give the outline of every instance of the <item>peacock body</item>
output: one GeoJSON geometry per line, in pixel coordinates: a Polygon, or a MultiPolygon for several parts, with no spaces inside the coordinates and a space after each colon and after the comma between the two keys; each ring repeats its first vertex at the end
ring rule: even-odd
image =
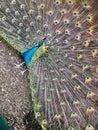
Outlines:
{"type": "Polygon", "coordinates": [[[32,98],[33,106],[35,117],[37,119],[43,130],[95,130],[95,127],[98,122],[98,1],[96,0],[4,0],[0,0],[0,37],[6,41],[10,45],[18,51],[19,51],[22,58],[23,58],[28,70],[29,74],[30,90],[30,94],[32,98]]]}

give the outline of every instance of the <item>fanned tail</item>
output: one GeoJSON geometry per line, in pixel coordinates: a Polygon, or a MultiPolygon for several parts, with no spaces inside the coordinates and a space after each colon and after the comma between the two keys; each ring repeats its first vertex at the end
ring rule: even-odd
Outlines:
{"type": "Polygon", "coordinates": [[[29,55],[31,59],[27,65],[29,73],[30,89],[30,93],[32,98],[33,106],[35,117],[44,130],[95,130],[95,127],[98,122],[98,6],[97,8],[98,2],[95,0],[31,0],[9,0],[7,1],[1,1],[0,12],[1,16],[0,23],[0,36],[4,38],[8,43],[16,49],[23,54],[28,57],[26,52],[31,48],[35,48],[40,41],[45,40],[43,45],[37,48],[35,52],[33,53],[30,52],[29,55]]]}

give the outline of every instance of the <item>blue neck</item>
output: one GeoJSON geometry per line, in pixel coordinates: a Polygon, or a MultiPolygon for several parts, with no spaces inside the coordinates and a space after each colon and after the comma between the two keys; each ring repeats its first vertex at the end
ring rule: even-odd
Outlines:
{"type": "Polygon", "coordinates": [[[43,41],[39,41],[36,46],[35,46],[32,48],[21,54],[21,56],[24,60],[25,64],[28,65],[31,61],[31,60],[35,53],[39,48],[39,47],[43,45],[44,42],[43,41]]]}

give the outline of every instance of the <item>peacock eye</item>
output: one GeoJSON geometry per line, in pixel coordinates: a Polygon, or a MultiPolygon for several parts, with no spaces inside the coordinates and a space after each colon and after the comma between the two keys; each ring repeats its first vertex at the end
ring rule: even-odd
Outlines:
{"type": "Polygon", "coordinates": [[[3,16],[2,19],[3,22],[6,21],[6,16],[3,16]]]}
{"type": "Polygon", "coordinates": [[[72,14],[75,16],[76,16],[76,13],[72,14]]]}
{"type": "Polygon", "coordinates": [[[41,33],[41,30],[38,30],[37,33],[39,35],[41,35],[42,31],[41,33]]]}
{"type": "Polygon", "coordinates": [[[91,52],[94,53],[96,52],[94,48],[91,52]]]}
{"type": "Polygon", "coordinates": [[[56,1],[55,4],[57,7],[59,5],[59,1],[56,1]]]}
{"type": "Polygon", "coordinates": [[[43,10],[45,7],[44,3],[43,5],[42,3],[40,6],[40,10],[41,8],[43,10]]]}
{"type": "Polygon", "coordinates": [[[68,1],[69,4],[71,4],[71,1],[68,1]]]}
{"type": "Polygon", "coordinates": [[[90,107],[89,105],[88,109],[92,109],[91,105],[90,107]]]}
{"type": "Polygon", "coordinates": [[[38,15],[37,18],[38,21],[41,21],[41,17],[42,19],[41,15],[38,15]]]}
{"type": "Polygon", "coordinates": [[[75,36],[75,39],[78,39],[78,36],[75,36]]]}
{"type": "Polygon", "coordinates": [[[89,123],[88,125],[89,129],[91,126],[89,123]]]}
{"type": "Polygon", "coordinates": [[[89,89],[88,94],[92,94],[92,91],[90,90],[89,89]]]}
{"type": "Polygon", "coordinates": [[[28,15],[24,15],[23,18],[23,20],[27,20],[28,19],[28,15]]]}
{"type": "Polygon", "coordinates": [[[10,9],[8,8],[6,8],[5,11],[6,13],[10,13],[10,9]]]}
{"type": "Polygon", "coordinates": [[[86,7],[87,5],[85,2],[84,6],[86,7]]]}
{"type": "Polygon", "coordinates": [[[85,64],[82,66],[86,67],[88,65],[85,64]]]}
{"type": "Polygon", "coordinates": [[[69,129],[70,130],[72,130],[71,126],[69,129]]]}
{"type": "Polygon", "coordinates": [[[17,22],[16,21],[16,18],[14,18],[10,21],[13,23],[17,22]]]}
{"type": "Polygon", "coordinates": [[[88,29],[87,32],[90,32],[90,29],[88,29]]]}
{"type": "Polygon", "coordinates": [[[50,16],[54,15],[53,14],[53,11],[49,11],[48,14],[50,16]]]}
{"type": "Polygon", "coordinates": [[[29,10],[29,14],[32,15],[30,14],[34,14],[34,10],[29,10]]]}
{"type": "Polygon", "coordinates": [[[63,15],[67,12],[65,11],[67,10],[63,9],[60,11],[61,15],[63,15]]]}
{"type": "Polygon", "coordinates": [[[79,23],[77,23],[76,22],[75,27],[79,27],[79,23]]]}
{"type": "Polygon", "coordinates": [[[68,31],[65,31],[65,34],[68,34],[68,31]]]}
{"type": "Polygon", "coordinates": [[[19,23],[19,27],[23,27],[23,23],[19,23]]]}
{"type": "Polygon", "coordinates": [[[17,4],[16,3],[16,0],[12,0],[11,3],[13,5],[17,4]]]}
{"type": "Polygon", "coordinates": [[[74,98],[74,102],[77,102],[79,100],[75,99],[74,98]]]}
{"type": "Polygon", "coordinates": [[[90,16],[86,17],[89,19],[90,19],[90,16]]]}
{"type": "Polygon", "coordinates": [[[66,40],[64,40],[63,43],[68,43],[68,41],[66,40]]]}
{"type": "Polygon", "coordinates": [[[58,30],[56,30],[56,35],[59,35],[61,32],[58,30]]]}
{"type": "Polygon", "coordinates": [[[51,36],[51,34],[47,34],[47,37],[50,38],[51,36]]]}
{"type": "Polygon", "coordinates": [[[60,2],[56,2],[56,5],[60,4],[58,3],[60,2]]]}
{"type": "Polygon", "coordinates": [[[73,0],[68,0],[68,3],[67,1],[68,5],[72,5],[74,2],[74,0],[72,1],[73,0]]]}
{"type": "Polygon", "coordinates": [[[55,25],[59,24],[59,22],[60,21],[56,20],[54,22],[55,25]]]}
{"type": "Polygon", "coordinates": [[[69,55],[66,53],[64,53],[64,57],[67,57],[69,55]]]}
{"type": "Polygon", "coordinates": [[[69,19],[65,19],[63,20],[64,24],[67,24],[65,25],[69,24],[69,19]]]}
{"type": "Polygon", "coordinates": [[[40,116],[40,112],[36,113],[39,115],[37,116],[40,116]]]}
{"type": "Polygon", "coordinates": [[[20,8],[23,9],[27,8],[26,7],[26,5],[25,4],[21,4],[20,8]]]}
{"type": "Polygon", "coordinates": [[[64,11],[60,12],[63,14],[64,14],[64,11]]]}
{"type": "Polygon", "coordinates": [[[19,15],[19,11],[15,11],[15,15],[18,16],[19,15]]]}
{"type": "Polygon", "coordinates": [[[48,28],[48,24],[44,24],[44,28],[47,29],[48,28]]]}
{"type": "Polygon", "coordinates": [[[89,79],[91,77],[88,76],[85,78],[89,79]]]}
{"type": "Polygon", "coordinates": [[[76,112],[72,112],[73,116],[75,113],[76,112]]]}
{"type": "Polygon", "coordinates": [[[86,44],[88,42],[84,41],[83,44],[86,44]]]}
{"type": "Polygon", "coordinates": [[[46,121],[48,120],[44,119],[44,123],[48,122],[46,121]]]}
{"type": "Polygon", "coordinates": [[[64,24],[68,23],[66,22],[68,21],[64,21],[64,24]]]}

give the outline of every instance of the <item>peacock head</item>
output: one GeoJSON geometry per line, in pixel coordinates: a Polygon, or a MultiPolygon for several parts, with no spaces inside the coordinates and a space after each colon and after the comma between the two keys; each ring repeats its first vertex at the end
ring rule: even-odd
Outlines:
{"type": "Polygon", "coordinates": [[[37,46],[39,47],[42,46],[47,37],[45,37],[40,41],[39,41],[37,46]]]}

